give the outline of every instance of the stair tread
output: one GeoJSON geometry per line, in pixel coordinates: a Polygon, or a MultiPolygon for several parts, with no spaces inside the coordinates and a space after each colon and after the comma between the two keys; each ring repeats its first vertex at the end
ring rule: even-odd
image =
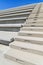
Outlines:
{"type": "Polygon", "coordinates": [[[24,27],[43,27],[43,24],[25,24],[24,27]]]}
{"type": "Polygon", "coordinates": [[[43,25],[42,23],[40,24],[41,23],[38,24],[34,23],[36,24],[29,23],[31,24],[25,24],[28,25],[43,25]]]}
{"type": "MultiPolygon", "coordinates": [[[[43,52],[43,45],[33,44],[32,43],[25,43],[25,42],[15,41],[11,43],[10,46],[14,46],[15,49],[15,45],[16,47],[24,48],[25,49],[26,48],[27,49],[37,50],[37,51],[40,51],[43,52]]],[[[13,48],[13,47],[12,48],[13,48]]]]}
{"type": "Polygon", "coordinates": [[[9,20],[17,20],[26,19],[28,17],[21,17],[17,18],[12,18],[0,19],[0,21],[9,20]]]}
{"type": "Polygon", "coordinates": [[[6,15],[16,13],[20,13],[24,12],[29,11],[29,12],[33,10],[33,8],[31,8],[27,9],[29,8],[26,9],[22,10],[24,9],[20,10],[17,10],[8,12],[4,13],[6,12],[1,12],[0,15],[6,15]]]}
{"type": "Polygon", "coordinates": [[[36,65],[34,64],[38,65],[42,65],[43,63],[43,56],[31,53],[22,51],[15,49],[10,48],[8,52],[6,54],[5,52],[5,57],[9,58],[9,56],[11,60],[13,57],[13,61],[16,57],[16,59],[27,62],[33,63],[33,65],[36,65]]]}
{"type": "Polygon", "coordinates": [[[33,34],[43,34],[43,32],[39,32],[33,31],[21,31],[18,33],[22,33],[33,34]]]}
{"type": "Polygon", "coordinates": [[[22,15],[20,16],[32,13],[30,12],[25,12],[27,13],[23,12],[25,13],[19,13],[18,15],[18,13],[7,15],[0,16],[1,17],[12,16],[16,16],[19,15],[17,16],[22,15]]]}
{"type": "Polygon", "coordinates": [[[39,41],[43,41],[43,38],[37,37],[32,37],[24,36],[26,37],[22,36],[17,36],[16,38],[22,39],[31,40],[39,41]]]}
{"type": "Polygon", "coordinates": [[[25,24],[21,23],[23,24],[18,23],[20,24],[0,24],[0,27],[21,27],[25,24]]]}
{"type": "Polygon", "coordinates": [[[22,27],[26,29],[28,28],[29,29],[43,29],[43,27],[22,27]]]}

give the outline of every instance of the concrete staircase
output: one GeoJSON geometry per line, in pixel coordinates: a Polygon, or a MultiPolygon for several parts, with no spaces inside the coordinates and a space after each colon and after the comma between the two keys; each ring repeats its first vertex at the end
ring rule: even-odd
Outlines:
{"type": "Polygon", "coordinates": [[[35,6],[35,4],[33,5],[28,5],[16,8],[6,10],[0,11],[0,31],[11,31],[16,32],[20,31],[20,28],[24,26],[23,25],[28,17],[31,13],[35,6]]]}
{"type": "MultiPolygon", "coordinates": [[[[23,27],[21,28],[20,32],[18,33],[18,36],[15,38],[15,41],[13,42],[9,45],[10,47],[9,47],[9,50],[4,55],[6,59],[9,59],[13,61],[19,62],[18,63],[21,63],[22,65],[43,65],[43,18],[41,17],[41,19],[38,16],[40,13],[42,13],[42,12],[40,12],[40,8],[43,8],[43,4],[41,3],[41,4],[37,4],[36,6],[26,21],[23,27]]],[[[40,16],[41,16],[41,15],[40,16]]]]}
{"type": "Polygon", "coordinates": [[[28,18],[28,17],[31,13],[35,6],[36,5],[27,5],[22,7],[10,9],[6,10],[0,11],[0,32],[1,30],[0,35],[0,43],[2,44],[9,45],[9,43],[13,42],[15,39],[16,34],[17,36],[16,32],[17,34],[20,30],[20,28],[22,28],[25,22],[28,18]],[[2,34],[2,35],[1,36],[1,34],[2,34]]]}

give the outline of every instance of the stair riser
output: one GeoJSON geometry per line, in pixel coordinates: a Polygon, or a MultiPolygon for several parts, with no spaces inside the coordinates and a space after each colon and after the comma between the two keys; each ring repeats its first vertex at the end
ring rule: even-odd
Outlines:
{"type": "Polygon", "coordinates": [[[15,41],[21,41],[27,43],[25,42],[36,44],[43,45],[43,41],[39,41],[33,40],[28,40],[19,38],[15,38],[15,41]]]}
{"type": "Polygon", "coordinates": [[[19,33],[20,36],[28,36],[32,37],[30,36],[35,37],[43,37],[43,34],[35,34],[27,33],[29,34],[23,33],[19,33]]]}
{"type": "Polygon", "coordinates": [[[25,61],[15,57],[13,57],[9,55],[5,54],[5,58],[6,58],[19,63],[23,65],[35,65],[35,64],[25,61]]]}
{"type": "Polygon", "coordinates": [[[12,20],[16,21],[21,20],[26,20],[28,18],[26,17],[19,17],[17,18],[12,18],[0,19],[0,21],[8,21],[12,20]]]}
{"type": "Polygon", "coordinates": [[[34,20],[36,19],[31,19],[27,20],[26,24],[27,23],[43,23],[43,19],[39,19],[41,18],[38,19],[34,20]]]}
{"type": "Polygon", "coordinates": [[[28,18],[30,19],[37,19],[38,18],[39,19],[43,19],[43,16],[36,16],[36,18],[34,18],[35,17],[35,13],[34,16],[32,13],[30,17],[28,18]]]}
{"type": "Polygon", "coordinates": [[[43,25],[24,25],[24,27],[43,27],[43,25]]]}
{"type": "Polygon", "coordinates": [[[25,25],[43,25],[43,23],[28,23],[25,25]]]}
{"type": "Polygon", "coordinates": [[[5,14],[5,12],[1,13],[0,12],[0,16],[4,15],[15,14],[23,13],[30,12],[34,9],[32,8],[27,9],[29,8],[25,9],[24,9],[17,11],[13,12],[15,11],[11,12],[8,13],[7,11],[5,14]]]}
{"type": "Polygon", "coordinates": [[[16,17],[14,18],[21,17],[26,17],[30,14],[21,14],[23,15],[18,15],[8,16],[4,16],[0,17],[0,19],[7,18],[12,18],[16,17]]]}
{"type": "Polygon", "coordinates": [[[10,47],[16,49],[21,50],[27,52],[34,53],[35,54],[42,55],[43,57],[43,52],[41,51],[35,50],[30,48],[26,48],[18,46],[12,45],[11,43],[10,47]]]}
{"type": "Polygon", "coordinates": [[[43,20],[42,22],[28,22],[25,24],[43,24],[43,20]]]}
{"type": "Polygon", "coordinates": [[[29,29],[24,28],[23,30],[23,28],[20,30],[29,31],[40,31],[41,32],[42,31],[43,33],[43,29],[31,29],[27,28],[29,29]]]}

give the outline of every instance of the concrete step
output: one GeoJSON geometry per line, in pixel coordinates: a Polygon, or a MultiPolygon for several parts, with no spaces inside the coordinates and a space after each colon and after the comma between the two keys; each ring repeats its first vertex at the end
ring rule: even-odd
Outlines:
{"type": "Polygon", "coordinates": [[[24,24],[24,27],[43,27],[43,24],[24,24]]]}
{"type": "Polygon", "coordinates": [[[43,13],[43,2],[40,9],[40,13],[43,13]]]}
{"type": "Polygon", "coordinates": [[[26,26],[27,24],[30,25],[43,25],[43,23],[30,23],[28,24],[27,22],[26,26]]]}
{"type": "Polygon", "coordinates": [[[36,19],[38,20],[33,19],[29,19],[26,23],[43,23],[43,17],[42,19],[40,18],[36,19]]]}
{"type": "Polygon", "coordinates": [[[37,5],[36,5],[32,12],[32,13],[29,17],[29,19],[34,19],[35,18],[37,13],[40,6],[40,4],[39,4],[37,5]],[[34,14],[33,15],[33,13],[34,13],[34,14]]]}
{"type": "MultiPolygon", "coordinates": [[[[9,50],[9,46],[4,45],[0,44],[0,53],[3,53],[9,50]]],[[[0,57],[1,57],[1,56],[0,55],[0,57]]]]}
{"type": "Polygon", "coordinates": [[[23,26],[25,24],[0,24],[0,27],[16,27],[17,28],[18,27],[19,28],[23,26]]]}
{"type": "Polygon", "coordinates": [[[37,17],[39,18],[43,18],[43,13],[40,13],[40,15],[39,13],[37,17]]]}
{"type": "Polygon", "coordinates": [[[15,38],[15,42],[16,41],[28,42],[29,44],[29,42],[34,44],[38,44],[43,45],[43,38],[37,37],[32,37],[28,36],[30,37],[26,36],[18,36],[15,38]]]}
{"type": "Polygon", "coordinates": [[[32,12],[33,13],[37,14],[38,10],[40,7],[40,3],[38,3],[34,8],[32,12]]]}
{"type": "Polygon", "coordinates": [[[36,37],[43,37],[43,32],[39,32],[33,31],[20,31],[18,34],[21,36],[25,36],[36,37]]]}
{"type": "Polygon", "coordinates": [[[22,20],[10,20],[0,21],[0,24],[21,24],[25,23],[26,19],[22,20]]]}
{"type": "Polygon", "coordinates": [[[41,45],[29,43],[22,42],[18,41],[15,41],[11,43],[10,46],[12,48],[25,51],[28,52],[29,52],[41,55],[43,56],[43,45],[41,45]]]}
{"type": "Polygon", "coordinates": [[[36,15],[36,13],[32,14],[34,13],[30,14],[29,19],[34,19],[34,18],[36,15]]]}
{"type": "Polygon", "coordinates": [[[13,11],[15,10],[8,12],[10,11],[6,12],[2,12],[1,11],[0,16],[5,15],[14,14],[18,13],[17,14],[19,13],[30,12],[34,9],[31,8],[27,8],[29,9],[18,10],[17,12],[17,10],[13,11]]]}
{"type": "Polygon", "coordinates": [[[34,9],[32,12],[32,13],[29,17],[29,19],[33,19],[38,16],[36,16],[36,15],[38,11],[39,7],[40,9],[40,4],[38,4],[34,9]],[[33,13],[34,13],[34,14],[33,15],[33,13]]]}
{"type": "Polygon", "coordinates": [[[30,14],[29,19],[34,19],[34,17],[36,17],[37,12],[40,6],[39,3],[34,9],[32,12],[32,14],[30,14]]]}
{"type": "Polygon", "coordinates": [[[0,21],[11,20],[23,20],[28,18],[26,17],[20,17],[16,18],[12,18],[0,19],[0,21]]]}
{"type": "Polygon", "coordinates": [[[5,10],[1,11],[3,10],[0,11],[0,15],[5,15],[10,14],[14,13],[12,14],[17,13],[19,13],[29,11],[29,12],[33,10],[35,6],[36,5],[29,5],[27,6],[28,5],[25,6],[14,8],[9,9],[5,10]]]}
{"type": "Polygon", "coordinates": [[[43,32],[43,27],[25,27],[21,28],[21,31],[24,31],[22,30],[27,31],[38,31],[43,32]]]}
{"type": "Polygon", "coordinates": [[[10,32],[0,31],[0,44],[7,45],[8,45],[12,42],[13,42],[18,33],[16,32],[10,32]]]}
{"type": "Polygon", "coordinates": [[[5,52],[9,50],[8,49],[7,46],[4,45],[3,47],[3,44],[0,48],[0,65],[22,65],[22,64],[15,62],[14,62],[10,60],[5,58],[4,55],[5,52]]]}
{"type": "Polygon", "coordinates": [[[14,49],[10,48],[8,52],[4,54],[6,58],[11,60],[14,61],[18,62],[24,65],[43,65],[43,56],[35,54],[29,52],[25,52],[21,50],[14,49]]]}
{"type": "Polygon", "coordinates": [[[30,21],[25,24],[42,24],[43,22],[43,21],[31,21],[30,23],[30,21]]]}
{"type": "MultiPolygon", "coordinates": [[[[37,17],[38,18],[43,18],[43,13],[39,13],[37,17]]],[[[32,17],[32,16],[31,15],[31,17],[32,17]]]]}
{"type": "Polygon", "coordinates": [[[0,18],[6,17],[4,18],[9,17],[9,19],[12,15],[12,17],[15,16],[13,17],[18,16],[22,15],[20,16],[27,15],[28,15],[32,12],[25,12],[27,13],[23,12],[24,13],[18,13],[6,15],[0,16],[0,18]]]}
{"type": "Polygon", "coordinates": [[[43,6],[40,10],[40,13],[43,13],[43,6]]]}

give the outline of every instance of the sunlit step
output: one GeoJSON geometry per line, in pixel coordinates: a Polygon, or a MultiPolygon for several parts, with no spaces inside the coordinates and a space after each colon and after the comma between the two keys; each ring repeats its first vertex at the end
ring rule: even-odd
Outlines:
{"type": "Polygon", "coordinates": [[[34,9],[32,8],[27,9],[29,8],[26,9],[18,10],[13,11],[15,10],[12,11],[2,12],[1,11],[0,16],[5,15],[14,14],[18,13],[17,14],[25,12],[30,12],[34,9]]]}
{"type": "Polygon", "coordinates": [[[39,24],[43,23],[43,19],[40,18],[36,20],[32,19],[30,19],[25,23],[30,24],[30,23],[34,24],[41,23],[39,24]]]}
{"type": "Polygon", "coordinates": [[[29,42],[34,44],[38,44],[43,45],[43,38],[37,37],[32,37],[28,36],[30,37],[26,36],[18,36],[14,39],[17,41],[28,42],[29,44],[29,42]]]}
{"type": "Polygon", "coordinates": [[[18,41],[15,41],[11,43],[10,46],[12,48],[22,50],[28,52],[35,53],[36,54],[43,55],[43,45],[41,45],[29,43],[22,42],[18,41]]]}
{"type": "Polygon", "coordinates": [[[25,24],[42,24],[43,22],[43,21],[31,21],[30,23],[30,21],[25,24]]]}
{"type": "Polygon", "coordinates": [[[13,27],[11,28],[15,27],[19,27],[18,28],[23,26],[23,24],[0,24],[0,27],[13,27]]]}
{"type": "Polygon", "coordinates": [[[25,65],[43,65],[43,56],[35,54],[29,52],[25,52],[21,50],[14,49],[10,48],[8,52],[4,54],[6,58],[11,60],[14,61],[18,62],[25,65]]]}
{"type": "Polygon", "coordinates": [[[16,17],[14,16],[18,16],[22,15],[20,16],[27,15],[28,15],[32,12],[25,12],[27,13],[24,12],[22,13],[18,13],[6,15],[0,16],[0,18],[4,17],[8,17],[11,16],[9,17],[13,16],[16,17]]]}
{"type": "Polygon", "coordinates": [[[43,24],[25,24],[24,27],[43,27],[43,24]]]}
{"type": "Polygon", "coordinates": [[[43,27],[25,27],[21,28],[21,31],[24,31],[22,30],[27,31],[38,31],[43,32],[43,27]]]}
{"type": "Polygon", "coordinates": [[[18,34],[22,36],[29,36],[32,37],[30,36],[35,37],[43,37],[43,32],[39,32],[33,31],[20,31],[18,34]]]}
{"type": "Polygon", "coordinates": [[[28,18],[26,17],[20,17],[16,18],[12,18],[0,19],[0,21],[11,20],[23,20],[28,18]]]}
{"type": "Polygon", "coordinates": [[[28,19],[27,23],[29,23],[34,22],[32,23],[37,22],[43,22],[43,18],[39,18],[35,20],[36,19],[31,18],[29,19],[28,19]]]}
{"type": "Polygon", "coordinates": [[[37,17],[41,18],[42,17],[43,19],[43,13],[40,13],[37,17]]]}

